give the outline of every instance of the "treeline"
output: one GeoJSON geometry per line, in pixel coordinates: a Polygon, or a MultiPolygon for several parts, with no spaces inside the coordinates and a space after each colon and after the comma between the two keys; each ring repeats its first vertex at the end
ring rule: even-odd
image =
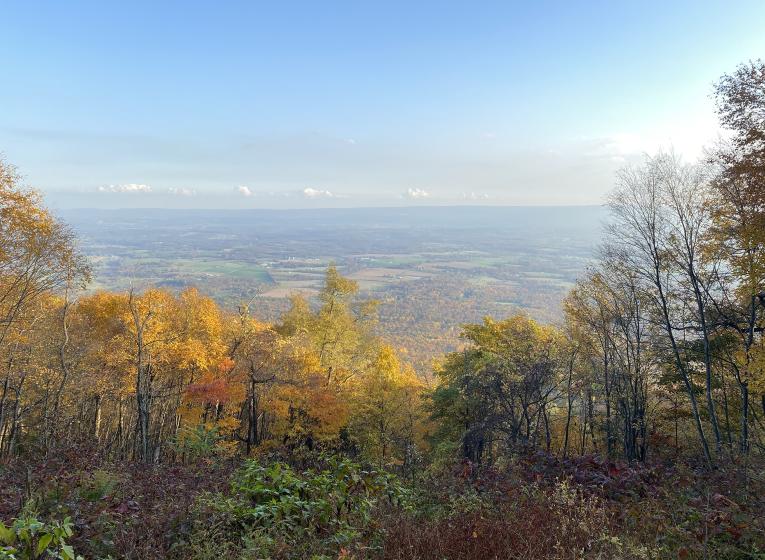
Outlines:
{"type": "Polygon", "coordinates": [[[390,347],[374,334],[376,304],[358,299],[356,284],[341,277],[333,266],[328,269],[319,304],[313,307],[297,296],[279,324],[265,324],[250,317],[248,304],[229,314],[192,288],[177,294],[167,290],[82,293],[91,273],[86,261],[77,251],[74,235],[41,206],[38,194],[22,187],[12,166],[0,165],[0,320],[0,455],[7,456],[88,442],[113,458],[150,462],[182,460],[217,449],[248,453],[256,447],[314,448],[330,446],[356,455],[362,451],[373,461],[408,463],[414,458],[421,383],[390,347]]]}
{"type": "Polygon", "coordinates": [[[119,293],[83,291],[91,271],[71,231],[42,207],[39,195],[23,186],[12,166],[0,163],[0,455],[6,457],[87,442],[109,457],[147,462],[184,461],[209,453],[247,454],[277,449],[291,453],[330,450],[405,470],[415,468],[427,453],[434,462],[462,457],[476,463],[497,463],[524,449],[541,449],[565,457],[590,453],[642,462],[652,455],[683,454],[701,457],[708,466],[763,453],[765,406],[765,64],[747,63],[716,86],[720,122],[733,133],[702,162],[689,165],[666,153],[622,171],[610,199],[611,216],[598,260],[566,298],[561,326],[544,326],[522,315],[463,327],[464,348],[443,358],[436,368],[436,385],[428,388],[376,332],[376,303],[359,298],[357,285],[329,266],[323,288],[315,302],[295,296],[288,311],[272,325],[257,321],[249,313],[256,300],[227,312],[192,288],[179,293],[157,289],[119,293]]]}
{"type": "Polygon", "coordinates": [[[438,373],[440,383],[433,395],[434,416],[440,421],[438,434],[443,444],[461,445],[463,455],[473,460],[494,460],[521,446],[541,447],[564,455],[593,452],[629,460],[645,460],[649,453],[698,453],[708,465],[748,456],[753,449],[762,454],[765,416],[765,166],[765,63],[745,64],[719,81],[715,93],[720,121],[732,134],[698,164],[683,164],[671,153],[647,158],[641,166],[622,170],[609,200],[611,214],[598,260],[564,300],[565,322],[561,329],[544,328],[523,317],[497,322],[492,320],[466,327],[467,350],[450,355],[438,373]]]}

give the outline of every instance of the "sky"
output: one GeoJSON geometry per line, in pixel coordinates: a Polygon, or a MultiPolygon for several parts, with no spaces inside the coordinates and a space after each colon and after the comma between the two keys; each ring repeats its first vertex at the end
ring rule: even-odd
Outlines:
{"type": "Polygon", "coordinates": [[[425,2],[266,2],[242,1],[62,2],[10,0],[3,3],[0,52],[0,153],[55,207],[299,208],[461,204],[504,205],[601,204],[619,167],[639,161],[643,154],[672,149],[691,162],[720,137],[711,96],[714,81],[743,61],[765,57],[765,2],[755,1],[425,2]]]}

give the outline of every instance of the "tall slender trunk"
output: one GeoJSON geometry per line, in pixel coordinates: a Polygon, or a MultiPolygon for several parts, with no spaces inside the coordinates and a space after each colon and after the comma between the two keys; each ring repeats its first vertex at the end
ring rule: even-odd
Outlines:
{"type": "Polygon", "coordinates": [[[100,438],[102,409],[101,408],[102,398],[100,394],[94,395],[94,407],[93,430],[93,437],[96,442],[98,442],[100,438]]]}
{"type": "Polygon", "coordinates": [[[592,391],[588,391],[588,414],[590,418],[590,424],[589,422],[591,440],[594,452],[597,453],[598,449],[597,441],[595,431],[595,424],[594,401],[592,391]]]}
{"type": "Polygon", "coordinates": [[[588,423],[587,420],[587,408],[585,398],[583,394],[581,400],[582,415],[581,436],[581,442],[580,455],[584,455],[586,447],[586,436],[588,423]]]}
{"type": "Polygon", "coordinates": [[[135,385],[137,418],[136,422],[137,426],[136,454],[139,460],[149,463],[152,459],[150,448],[150,416],[152,403],[153,379],[152,364],[144,340],[145,329],[153,314],[150,310],[142,317],[134,300],[134,295],[132,290],[129,297],[129,305],[135,330],[135,344],[136,374],[135,385]]]}
{"type": "Polygon", "coordinates": [[[727,385],[725,380],[725,376],[721,373],[721,383],[723,398],[723,410],[725,423],[726,435],[729,451],[731,451],[733,447],[733,440],[731,430],[730,419],[729,406],[727,392],[727,385]]]}
{"type": "Polygon", "coordinates": [[[605,425],[606,437],[606,444],[607,456],[610,460],[612,456],[612,437],[611,414],[611,381],[609,377],[608,341],[607,336],[603,345],[604,353],[604,357],[603,361],[604,371],[605,407],[606,413],[605,425]]]}
{"type": "Polygon", "coordinates": [[[121,395],[119,396],[118,405],[117,432],[116,437],[118,453],[123,457],[124,449],[124,419],[123,400],[123,396],[121,395]]]}
{"type": "Polygon", "coordinates": [[[0,455],[2,455],[3,446],[4,442],[4,438],[6,430],[5,427],[5,412],[7,403],[7,399],[9,384],[9,376],[6,376],[3,383],[2,393],[0,395],[0,455]]]}
{"type": "Polygon", "coordinates": [[[567,382],[567,413],[564,436],[563,456],[564,460],[567,457],[569,441],[569,434],[572,412],[572,404],[573,398],[572,391],[572,387],[573,365],[575,354],[574,354],[569,362],[569,370],[567,382]]]}
{"type": "Polygon", "coordinates": [[[258,422],[259,421],[258,412],[257,386],[254,378],[251,378],[248,398],[247,403],[247,426],[246,449],[248,456],[252,449],[259,444],[258,437],[259,437],[258,422]]]}
{"type": "MultiPolygon", "coordinates": [[[[53,407],[52,420],[55,422],[59,417],[60,406],[63,394],[70,374],[70,370],[66,358],[66,354],[69,341],[68,316],[71,303],[65,299],[61,317],[61,326],[63,337],[62,341],[58,349],[59,364],[61,368],[62,377],[55,393],[53,407]]],[[[50,426],[51,432],[55,432],[55,426],[50,426]]]]}
{"type": "Polygon", "coordinates": [[[749,450],[748,423],[749,413],[749,393],[747,383],[742,383],[740,386],[742,402],[742,411],[740,421],[741,425],[740,430],[740,453],[747,454],[749,450]]]}
{"type": "Polygon", "coordinates": [[[660,261],[657,254],[654,258],[655,263],[654,274],[654,283],[658,292],[664,326],[669,338],[677,368],[680,374],[690,400],[693,419],[700,439],[704,456],[708,466],[712,467],[713,463],[711,454],[701,421],[694,389],[692,383],[682,359],[674,333],[670,316],[668,304],[661,281],[661,273],[658,264],[660,261]]]}
{"type": "Polygon", "coordinates": [[[705,392],[709,417],[714,433],[717,452],[720,453],[722,446],[722,438],[712,393],[712,361],[708,327],[706,321],[706,310],[693,268],[691,267],[690,271],[699,317],[702,332],[705,374],[705,392]]]}
{"type": "MultiPolygon", "coordinates": [[[[748,454],[749,450],[749,432],[748,428],[749,420],[749,390],[748,386],[752,357],[750,352],[754,341],[754,337],[757,315],[756,311],[758,299],[757,295],[753,294],[750,297],[750,303],[747,334],[744,340],[745,360],[745,373],[743,379],[740,371],[736,369],[735,376],[741,395],[742,403],[740,439],[739,446],[741,454],[748,454]]],[[[765,394],[762,395],[762,404],[763,412],[765,412],[765,394]]]]}

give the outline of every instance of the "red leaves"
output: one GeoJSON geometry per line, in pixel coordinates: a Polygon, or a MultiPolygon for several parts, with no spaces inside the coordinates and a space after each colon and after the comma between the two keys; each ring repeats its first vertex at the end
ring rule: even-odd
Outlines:
{"type": "Polygon", "coordinates": [[[232,359],[228,357],[224,357],[218,365],[218,373],[221,375],[226,375],[234,369],[236,363],[232,359]]]}
{"type": "Polygon", "coordinates": [[[625,467],[619,467],[613,463],[610,463],[608,467],[608,474],[613,478],[617,478],[625,469],[625,467]]]}
{"type": "Polygon", "coordinates": [[[665,475],[664,468],[658,464],[640,464],[630,465],[622,461],[608,461],[592,455],[570,458],[564,460],[555,455],[538,451],[524,456],[520,460],[520,475],[530,482],[546,483],[550,484],[559,479],[570,479],[588,493],[611,499],[622,499],[628,496],[638,495],[642,496],[654,493],[658,482],[665,475]]]}
{"type": "Polygon", "coordinates": [[[226,379],[218,378],[189,385],[186,390],[186,399],[191,402],[206,404],[225,403],[231,401],[233,394],[232,388],[226,379]]]}

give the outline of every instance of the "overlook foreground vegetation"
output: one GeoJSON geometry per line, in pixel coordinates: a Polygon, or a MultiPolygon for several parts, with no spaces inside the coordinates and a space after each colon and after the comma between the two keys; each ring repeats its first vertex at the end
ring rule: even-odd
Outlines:
{"type": "Polygon", "coordinates": [[[70,229],[43,207],[39,194],[24,187],[12,165],[0,163],[0,527],[0,559],[72,558],[309,558],[462,559],[485,558],[765,558],[765,63],[743,65],[716,85],[718,112],[732,136],[700,164],[687,165],[664,153],[621,173],[609,202],[611,216],[599,258],[566,297],[561,325],[544,325],[520,314],[462,326],[463,347],[437,360],[433,384],[425,383],[400,351],[378,334],[376,302],[359,297],[358,285],[330,265],[317,298],[292,297],[290,308],[273,324],[254,319],[255,299],[226,310],[197,290],[86,291],[91,271],[70,229]]]}

